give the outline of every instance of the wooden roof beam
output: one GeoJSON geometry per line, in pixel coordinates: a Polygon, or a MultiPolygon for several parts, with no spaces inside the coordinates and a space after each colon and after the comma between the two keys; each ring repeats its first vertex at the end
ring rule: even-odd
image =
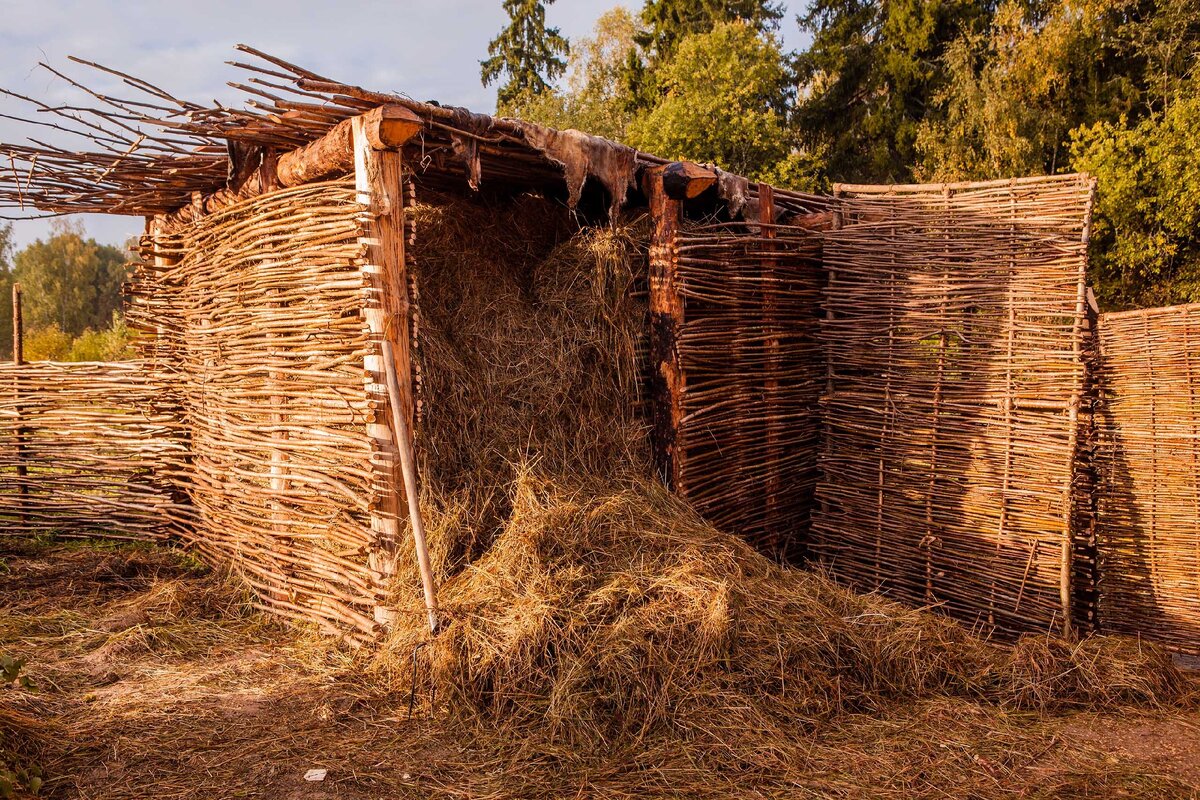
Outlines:
{"type": "MultiPolygon", "coordinates": [[[[276,169],[277,180],[282,187],[293,187],[331,176],[345,174],[354,170],[354,154],[353,117],[339,123],[321,138],[293,151],[280,155],[276,169]]],[[[414,112],[400,105],[384,105],[362,114],[363,133],[374,150],[398,149],[412,139],[423,127],[425,123],[414,112]]]]}

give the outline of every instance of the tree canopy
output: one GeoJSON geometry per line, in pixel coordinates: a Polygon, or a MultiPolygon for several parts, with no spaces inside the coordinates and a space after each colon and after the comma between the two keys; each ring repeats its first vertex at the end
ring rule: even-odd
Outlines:
{"type": "Polygon", "coordinates": [[[776,39],[744,22],[725,22],[707,32],[686,37],[659,75],[664,95],[649,112],[635,119],[629,126],[628,139],[632,145],[667,157],[715,163],[723,168],[757,178],[788,157],[790,137],[786,116],[791,90],[788,72],[776,39]]]}
{"type": "Polygon", "coordinates": [[[52,229],[52,235],[46,240],[37,240],[15,255],[13,277],[22,284],[25,324],[30,330],[56,324],[66,333],[75,337],[88,329],[104,328],[110,324],[113,313],[120,310],[120,289],[125,277],[125,257],[120,249],[86,238],[82,225],[59,221],[52,229]]]}
{"type": "Polygon", "coordinates": [[[1085,170],[1100,180],[1093,227],[1093,270],[1101,303],[1110,308],[1200,300],[1200,235],[1197,231],[1197,61],[1200,56],[1200,4],[1185,0],[812,0],[794,22],[812,41],[801,53],[787,53],[779,45],[782,5],[769,0],[646,0],[636,15],[619,7],[601,17],[594,35],[577,43],[566,83],[523,93],[514,113],[558,127],[580,128],[671,157],[704,161],[793,188],[828,188],[829,181],[896,182],[980,179],[1085,170]]]}

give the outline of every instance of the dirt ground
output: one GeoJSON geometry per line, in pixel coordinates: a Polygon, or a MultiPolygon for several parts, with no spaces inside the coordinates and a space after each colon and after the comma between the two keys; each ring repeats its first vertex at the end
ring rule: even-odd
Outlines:
{"type": "Polygon", "coordinates": [[[142,548],[0,543],[0,653],[24,658],[35,689],[7,686],[0,694],[0,758],[39,764],[47,780],[39,796],[62,798],[333,798],[672,797],[685,784],[691,796],[895,798],[1026,797],[1200,797],[1200,711],[1193,701],[1174,708],[1093,710],[1053,715],[1010,711],[970,700],[947,698],[901,702],[885,714],[850,715],[788,751],[791,769],[765,776],[749,767],[746,775],[706,774],[703,759],[648,739],[638,751],[570,753],[567,742],[500,742],[494,732],[458,722],[411,718],[409,693],[368,682],[356,667],[358,656],[306,631],[282,626],[250,611],[239,588],[176,553],[142,548]],[[323,780],[305,780],[310,770],[325,770],[323,780]]]}

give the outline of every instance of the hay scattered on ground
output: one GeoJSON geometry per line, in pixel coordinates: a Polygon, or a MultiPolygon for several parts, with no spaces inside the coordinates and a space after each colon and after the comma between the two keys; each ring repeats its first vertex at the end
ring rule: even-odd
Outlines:
{"type": "Polygon", "coordinates": [[[22,554],[1,554],[0,598],[39,582],[36,592],[25,592],[20,621],[0,630],[0,651],[29,655],[38,691],[0,690],[0,726],[16,711],[33,726],[19,733],[25,753],[45,768],[48,797],[144,800],[166,798],[438,798],[679,797],[943,798],[1188,797],[1196,790],[1176,763],[1114,750],[1110,734],[1134,723],[1147,735],[1169,740],[1184,751],[1200,749],[1200,715],[1193,705],[1154,709],[1113,706],[1080,715],[1052,709],[1021,709],[989,699],[932,692],[928,697],[879,699],[867,710],[835,714],[808,731],[799,726],[787,741],[767,741],[747,731],[725,736],[720,730],[738,719],[738,708],[712,708],[706,732],[677,736],[669,721],[639,736],[620,735],[608,741],[569,740],[550,727],[469,712],[408,717],[408,691],[359,670],[366,653],[349,653],[312,634],[282,627],[245,609],[241,588],[216,574],[200,572],[168,551],[147,561],[145,551],[53,546],[22,554]],[[151,631],[147,646],[129,650],[107,674],[88,668],[89,655],[139,629],[151,631]],[[129,577],[94,592],[80,591],[98,573],[145,575],[148,568],[157,578],[129,577]],[[147,620],[109,631],[130,607],[154,609],[147,620]],[[308,784],[302,776],[315,767],[329,770],[325,782],[308,784]],[[715,744],[723,735],[737,750],[724,751],[715,744]],[[153,632],[162,626],[174,631],[169,638],[153,632]]]}

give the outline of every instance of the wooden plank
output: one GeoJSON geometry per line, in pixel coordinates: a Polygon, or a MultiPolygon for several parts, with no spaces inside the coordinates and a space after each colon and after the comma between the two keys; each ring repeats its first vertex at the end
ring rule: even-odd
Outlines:
{"type": "Polygon", "coordinates": [[[395,611],[385,606],[383,592],[395,572],[399,546],[404,478],[388,389],[384,342],[389,343],[400,396],[401,414],[411,431],[413,406],[407,267],[405,253],[405,223],[402,193],[402,160],[399,151],[376,149],[363,116],[351,119],[357,199],[364,211],[362,243],[367,255],[361,272],[369,295],[362,314],[373,345],[364,360],[366,388],[374,410],[366,428],[373,445],[373,463],[377,472],[375,498],[371,508],[371,528],[376,539],[369,555],[369,565],[379,585],[379,598],[374,619],[385,629],[394,621],[395,611]]]}
{"type": "Polygon", "coordinates": [[[650,243],[649,284],[652,432],[654,465],[666,485],[686,497],[686,487],[681,479],[683,472],[683,444],[680,433],[683,410],[682,400],[686,382],[677,345],[679,333],[684,321],[684,303],[677,283],[676,236],[681,216],[681,202],[668,196],[663,187],[663,167],[647,170],[643,181],[654,226],[650,243]]]}

